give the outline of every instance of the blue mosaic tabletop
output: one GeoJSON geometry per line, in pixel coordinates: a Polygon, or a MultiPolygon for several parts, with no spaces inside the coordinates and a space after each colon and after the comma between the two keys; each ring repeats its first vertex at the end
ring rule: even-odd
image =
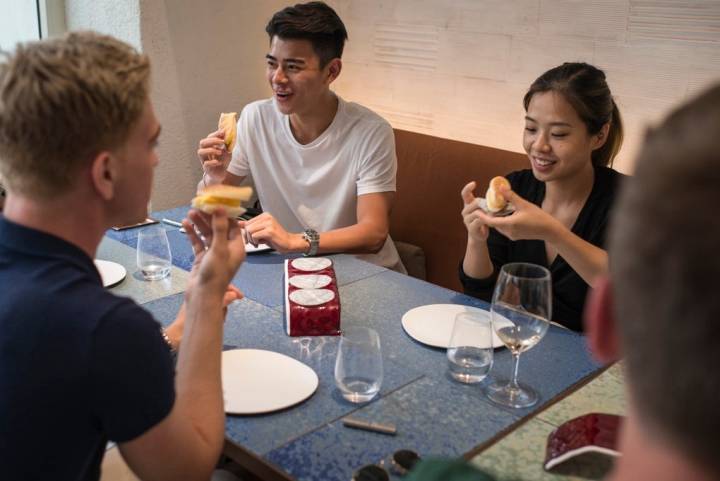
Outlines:
{"type": "MultiPolygon", "coordinates": [[[[487,442],[523,419],[533,415],[602,368],[590,358],[583,336],[552,325],[542,342],[521,356],[519,380],[531,385],[540,395],[540,402],[531,408],[518,410],[496,406],[486,399],[482,392],[484,384],[493,376],[508,378],[512,367],[512,358],[506,349],[496,349],[493,368],[488,378],[481,384],[465,385],[453,381],[448,374],[445,350],[423,345],[410,338],[402,328],[401,318],[409,309],[428,304],[461,304],[487,309],[487,303],[362,261],[351,255],[331,255],[339,284],[342,326],[361,325],[374,328],[380,335],[383,353],[384,378],[380,394],[368,404],[353,404],[343,399],[334,383],[334,368],[339,339],[335,337],[292,338],[286,335],[283,324],[283,263],[287,256],[272,252],[249,254],[233,282],[247,297],[229,307],[225,325],[224,343],[227,348],[250,348],[271,350],[296,358],[315,370],[319,378],[319,388],[310,398],[294,407],[270,414],[247,416],[227,416],[226,440],[272,468],[264,473],[281,472],[284,476],[301,480],[349,481],[354,470],[368,463],[380,463],[397,449],[411,449],[423,456],[460,456],[487,442]],[[396,424],[398,433],[392,436],[343,427],[342,418],[350,414],[357,419],[396,424]]],[[[183,299],[182,291],[159,297],[138,295],[137,299],[163,324],[171,323],[183,299]]],[[[175,268],[189,271],[193,258],[190,244],[177,227],[163,224],[168,232],[175,268]]],[[[140,228],[108,232],[107,237],[134,249],[140,228]]],[[[157,219],[181,220],[187,211],[187,206],[152,214],[157,219]]]]}

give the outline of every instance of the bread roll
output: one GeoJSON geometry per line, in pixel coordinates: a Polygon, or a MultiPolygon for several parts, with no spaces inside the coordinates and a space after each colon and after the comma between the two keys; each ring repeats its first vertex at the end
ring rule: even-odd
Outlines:
{"type": "Polygon", "coordinates": [[[224,140],[228,151],[231,152],[234,148],[237,135],[237,128],[238,114],[234,111],[229,113],[221,113],[218,124],[218,128],[222,130],[225,134],[224,140]]]}
{"type": "Polygon", "coordinates": [[[486,201],[487,207],[490,212],[498,212],[506,208],[507,202],[500,192],[502,186],[507,186],[508,190],[511,187],[509,181],[504,177],[498,176],[491,179],[486,195],[486,201]]]}
{"type": "Polygon", "coordinates": [[[252,187],[238,187],[227,185],[212,185],[203,189],[192,201],[191,206],[206,213],[211,214],[219,207],[223,207],[229,217],[236,217],[243,214],[246,209],[241,206],[242,202],[247,202],[252,196],[252,187]]]}

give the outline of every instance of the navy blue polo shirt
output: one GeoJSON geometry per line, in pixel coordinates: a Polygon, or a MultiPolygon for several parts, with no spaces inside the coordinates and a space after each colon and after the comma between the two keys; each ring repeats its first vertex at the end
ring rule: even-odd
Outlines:
{"type": "Polygon", "coordinates": [[[161,336],[159,324],[143,309],[129,299],[115,296],[105,289],[92,260],[79,248],[57,237],[13,223],[0,216],[0,478],[11,480],[97,480],[100,476],[100,466],[107,441],[124,442],[137,437],[167,417],[174,403],[174,369],[169,351],[161,336]]]}

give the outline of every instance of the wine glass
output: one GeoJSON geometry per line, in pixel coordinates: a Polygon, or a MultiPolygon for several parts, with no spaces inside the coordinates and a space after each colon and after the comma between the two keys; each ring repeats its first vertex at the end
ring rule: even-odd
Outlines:
{"type": "Polygon", "coordinates": [[[511,380],[497,380],[486,388],[486,394],[489,399],[498,404],[515,408],[524,408],[534,405],[538,400],[538,394],[529,386],[518,383],[517,379],[520,354],[530,349],[540,341],[548,330],[552,303],[550,272],[544,267],[528,263],[512,263],[502,266],[494,291],[491,306],[491,315],[493,323],[493,330],[512,354],[514,367],[511,380]]]}

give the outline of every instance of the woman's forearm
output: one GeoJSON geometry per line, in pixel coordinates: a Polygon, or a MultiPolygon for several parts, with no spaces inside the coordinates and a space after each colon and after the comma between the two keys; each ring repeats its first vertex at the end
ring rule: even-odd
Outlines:
{"type": "Polygon", "coordinates": [[[477,279],[485,279],[492,275],[494,268],[490,258],[487,243],[486,241],[479,241],[469,236],[467,244],[465,256],[463,262],[463,270],[467,276],[477,279]]]}

